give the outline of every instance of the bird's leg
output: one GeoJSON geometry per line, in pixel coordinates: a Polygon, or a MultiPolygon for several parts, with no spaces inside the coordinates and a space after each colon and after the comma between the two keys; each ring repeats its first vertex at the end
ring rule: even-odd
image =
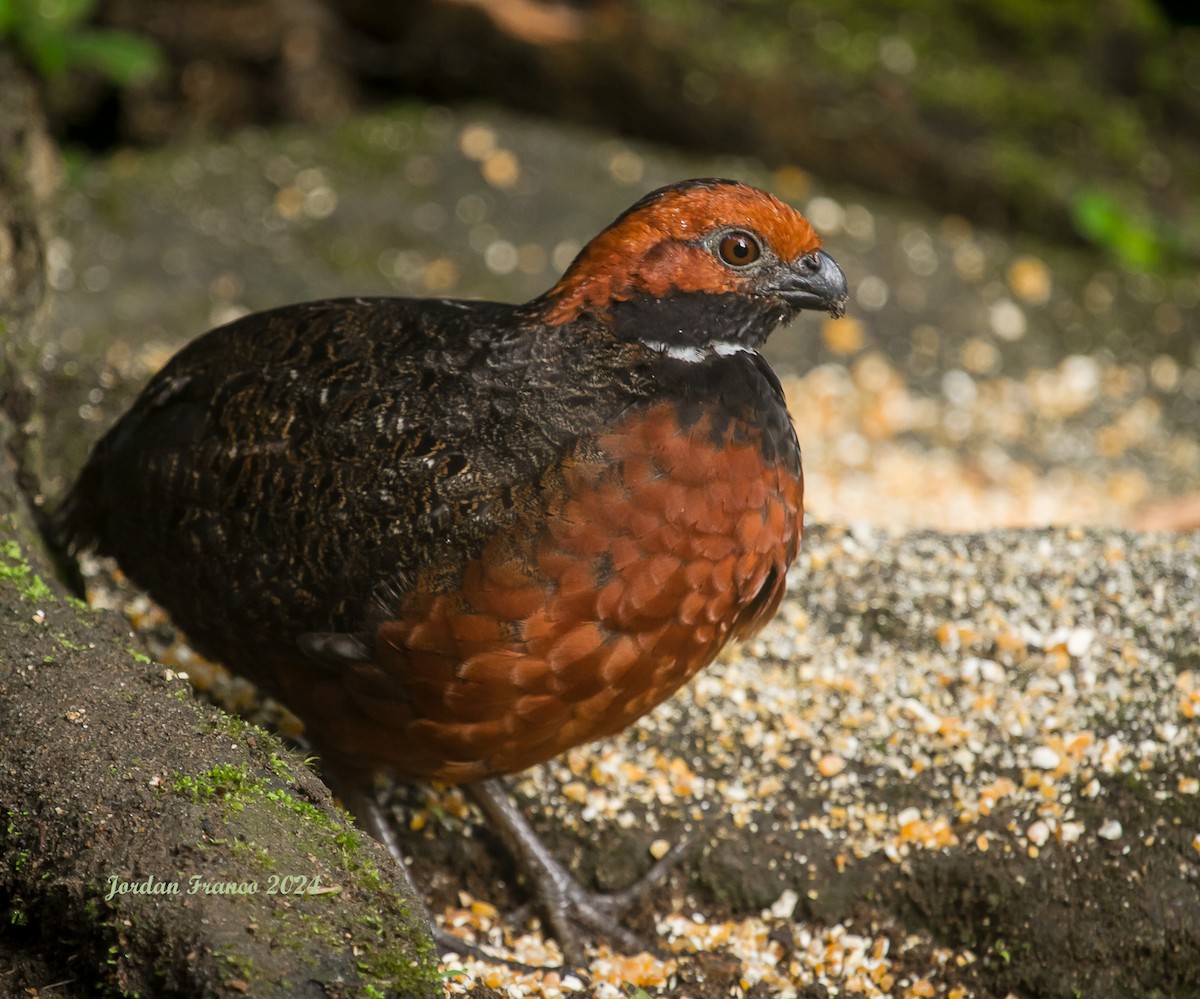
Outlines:
{"type": "Polygon", "coordinates": [[[493,778],[464,786],[514,857],[542,908],[568,962],[577,966],[584,962],[584,947],[578,930],[582,927],[607,935],[620,947],[630,952],[645,950],[645,945],[618,922],[619,918],[649,892],[663,883],[674,866],[690,851],[691,842],[681,841],[632,886],[619,892],[606,894],[588,891],[578,884],[565,867],[554,858],[510,797],[499,779],[493,778]]]}
{"type": "Polygon", "coordinates": [[[525,972],[543,970],[520,962],[497,957],[449,932],[435,922],[417,890],[412,885],[406,860],[401,850],[393,827],[376,798],[369,783],[357,775],[344,775],[326,766],[324,777],[360,828],[383,846],[399,865],[410,883],[412,897],[421,907],[440,953],[451,952],[493,963],[501,963],[525,972]]]}
{"type": "Polygon", "coordinates": [[[393,827],[376,798],[369,784],[359,780],[348,779],[344,782],[338,779],[326,769],[325,778],[334,790],[344,809],[352,816],[359,827],[379,843],[407,870],[407,866],[393,827]]]}

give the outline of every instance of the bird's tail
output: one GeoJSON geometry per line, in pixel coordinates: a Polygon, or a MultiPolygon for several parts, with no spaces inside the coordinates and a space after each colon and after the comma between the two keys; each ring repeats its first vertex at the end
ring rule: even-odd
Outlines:
{"type": "Polygon", "coordinates": [[[85,465],[73,486],[57,507],[43,519],[43,533],[48,543],[57,553],[72,558],[87,550],[101,547],[104,535],[104,514],[102,505],[99,501],[103,491],[103,464],[94,453],[85,465]]]}
{"type": "Polygon", "coordinates": [[[84,597],[85,587],[77,558],[84,551],[103,548],[104,516],[100,500],[104,467],[92,455],[73,486],[57,507],[41,516],[39,525],[48,548],[55,561],[60,579],[80,597],[84,597]]]}

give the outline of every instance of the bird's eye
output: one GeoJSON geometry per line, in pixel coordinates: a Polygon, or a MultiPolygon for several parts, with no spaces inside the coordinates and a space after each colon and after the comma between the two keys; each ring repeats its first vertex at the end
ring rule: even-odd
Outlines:
{"type": "Polygon", "coordinates": [[[760,256],[761,250],[757,239],[749,233],[742,231],[735,231],[724,236],[718,246],[718,252],[721,258],[725,263],[735,267],[743,267],[755,262],[760,256]]]}

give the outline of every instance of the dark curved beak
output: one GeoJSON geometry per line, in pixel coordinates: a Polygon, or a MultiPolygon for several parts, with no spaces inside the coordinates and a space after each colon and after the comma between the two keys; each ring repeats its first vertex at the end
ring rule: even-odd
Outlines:
{"type": "Polygon", "coordinates": [[[781,272],[779,279],[772,290],[794,308],[826,311],[835,318],[844,315],[848,294],[846,278],[838,264],[824,250],[817,250],[798,259],[781,272]]]}

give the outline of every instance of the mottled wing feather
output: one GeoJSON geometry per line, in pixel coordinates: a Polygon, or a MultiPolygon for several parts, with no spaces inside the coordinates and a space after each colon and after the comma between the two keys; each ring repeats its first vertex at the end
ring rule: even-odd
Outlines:
{"type": "Polygon", "coordinates": [[[293,647],[300,633],[362,633],[409,592],[419,578],[442,576],[449,584],[470,552],[517,517],[540,467],[550,464],[579,426],[577,418],[533,419],[537,412],[555,413],[537,397],[559,384],[528,349],[497,350],[498,330],[514,326],[511,306],[350,300],[291,307],[255,317],[252,329],[234,323],[195,341],[176,356],[97,450],[76,491],[99,494],[68,502],[64,532],[120,555],[125,572],[152,591],[179,587],[167,600],[201,649],[254,676],[263,648],[293,647]],[[188,565],[192,578],[174,583],[179,565],[188,565]]]}

